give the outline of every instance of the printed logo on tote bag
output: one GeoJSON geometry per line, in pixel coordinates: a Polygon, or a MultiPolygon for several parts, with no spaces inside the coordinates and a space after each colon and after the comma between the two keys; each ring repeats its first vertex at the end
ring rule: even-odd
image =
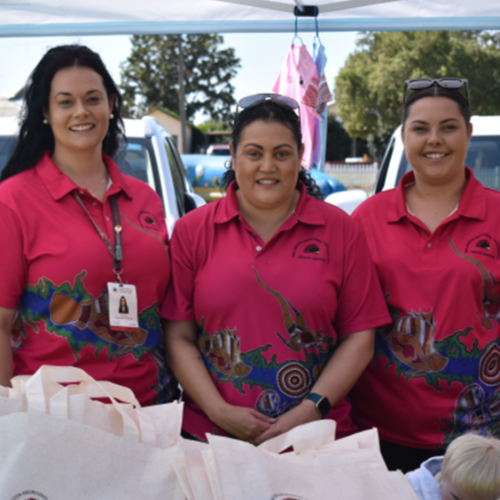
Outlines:
{"type": "Polygon", "coordinates": [[[39,492],[32,490],[27,490],[15,495],[11,500],[49,500],[49,498],[43,494],[39,492]]]}
{"type": "Polygon", "coordinates": [[[308,500],[303,497],[291,494],[276,494],[272,496],[270,500],[308,500]]]}

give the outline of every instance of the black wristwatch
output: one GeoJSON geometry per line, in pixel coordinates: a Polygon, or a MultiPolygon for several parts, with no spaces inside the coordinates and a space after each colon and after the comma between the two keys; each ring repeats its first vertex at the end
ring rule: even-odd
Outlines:
{"type": "Polygon", "coordinates": [[[304,399],[310,400],[314,402],[317,410],[321,418],[324,418],[331,410],[332,406],[327,398],[316,393],[311,393],[304,399]]]}

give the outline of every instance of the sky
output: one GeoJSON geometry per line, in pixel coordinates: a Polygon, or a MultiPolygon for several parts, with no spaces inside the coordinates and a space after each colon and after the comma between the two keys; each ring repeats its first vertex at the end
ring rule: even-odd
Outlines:
{"type": "MultiPolygon", "coordinates": [[[[81,43],[87,45],[100,54],[108,69],[116,82],[120,83],[120,65],[131,54],[130,36],[81,36],[75,37],[0,38],[0,97],[10,98],[25,84],[31,72],[47,49],[56,45],[71,43],[81,43]]],[[[241,60],[241,66],[233,82],[236,100],[251,94],[271,91],[280,70],[281,65],[292,43],[293,34],[277,33],[245,33],[243,34],[224,34],[224,46],[233,47],[237,55],[241,60]]],[[[325,48],[328,59],[326,70],[327,81],[332,91],[334,79],[339,70],[344,64],[349,54],[356,49],[357,32],[330,32],[319,35],[325,48]]],[[[314,33],[303,33],[301,37],[311,53],[314,33]]]]}

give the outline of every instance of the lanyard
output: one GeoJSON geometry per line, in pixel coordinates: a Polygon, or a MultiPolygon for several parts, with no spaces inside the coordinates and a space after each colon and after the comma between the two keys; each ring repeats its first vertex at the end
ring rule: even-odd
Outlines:
{"type": "Polygon", "coordinates": [[[117,195],[112,195],[109,199],[111,207],[113,225],[114,235],[114,246],[111,242],[108,237],[95,221],[85,206],[78,193],[75,190],[72,194],[76,201],[85,212],[93,224],[108,250],[114,262],[113,270],[119,283],[122,283],[121,276],[123,271],[122,266],[123,253],[122,248],[122,227],[120,221],[120,215],[118,206],[117,195]]]}

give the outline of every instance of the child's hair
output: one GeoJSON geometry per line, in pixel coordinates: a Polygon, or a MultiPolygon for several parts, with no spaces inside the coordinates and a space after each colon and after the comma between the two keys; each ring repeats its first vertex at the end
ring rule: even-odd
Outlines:
{"type": "Polygon", "coordinates": [[[449,446],[445,454],[441,470],[441,483],[445,481],[454,488],[454,493],[459,496],[463,495],[470,496],[478,500],[500,500],[500,441],[490,437],[484,437],[474,434],[466,434],[454,440],[449,446]]]}

